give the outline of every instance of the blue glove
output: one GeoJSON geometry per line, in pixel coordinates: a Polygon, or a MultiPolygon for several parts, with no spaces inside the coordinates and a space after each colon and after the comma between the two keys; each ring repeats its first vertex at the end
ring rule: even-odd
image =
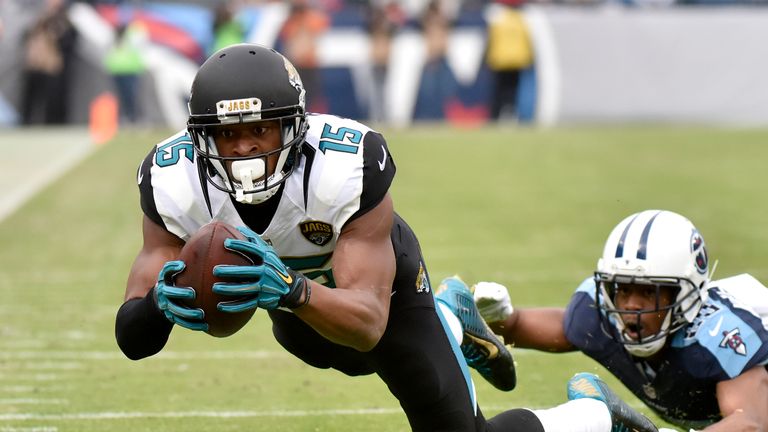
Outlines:
{"type": "Polygon", "coordinates": [[[214,276],[224,279],[232,280],[234,282],[218,282],[213,285],[213,292],[219,295],[241,297],[236,300],[221,302],[217,305],[219,311],[234,313],[258,307],[269,310],[281,307],[296,308],[307,304],[311,293],[309,283],[303,275],[285,266],[273,249],[257,234],[248,228],[243,226],[237,228],[248,240],[242,240],[229,238],[224,241],[225,248],[246,255],[256,264],[247,266],[219,265],[215,266],[213,272],[214,276]]]}
{"type": "Polygon", "coordinates": [[[167,319],[173,323],[195,331],[207,331],[209,327],[207,323],[203,321],[204,315],[203,309],[195,308],[191,308],[180,303],[179,300],[192,300],[196,297],[196,293],[192,287],[178,287],[173,285],[173,281],[175,276],[185,269],[185,262],[177,260],[166,262],[159,273],[157,283],[154,290],[156,303],[167,319]]]}

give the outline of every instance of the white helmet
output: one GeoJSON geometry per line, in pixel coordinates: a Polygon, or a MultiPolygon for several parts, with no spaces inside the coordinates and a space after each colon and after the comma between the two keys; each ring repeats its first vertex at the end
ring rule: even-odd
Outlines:
{"type": "Polygon", "coordinates": [[[647,357],[659,351],[664,345],[668,334],[693,321],[707,296],[707,288],[710,278],[707,252],[703,238],[694,225],[686,218],[671,211],[657,210],[646,210],[627,217],[613,229],[605,245],[602,258],[598,261],[595,279],[597,290],[596,296],[599,313],[603,322],[615,326],[620,340],[633,356],[647,357]],[[628,311],[618,310],[614,303],[617,283],[646,284],[656,286],[657,301],[654,310],[628,311]],[[655,313],[668,311],[659,332],[649,337],[633,338],[626,335],[626,324],[621,314],[635,314],[639,318],[642,313],[655,313]],[[658,306],[659,287],[673,288],[677,291],[673,303],[664,307],[658,306]]]}

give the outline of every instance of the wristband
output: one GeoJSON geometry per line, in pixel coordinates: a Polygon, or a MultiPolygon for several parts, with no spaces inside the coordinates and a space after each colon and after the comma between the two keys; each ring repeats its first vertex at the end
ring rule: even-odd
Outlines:
{"type": "Polygon", "coordinates": [[[291,269],[288,269],[288,272],[294,280],[290,290],[280,301],[279,305],[291,309],[295,309],[308,304],[311,294],[311,288],[309,283],[302,274],[291,269]],[[304,295],[304,301],[300,302],[302,295],[304,295]]]}

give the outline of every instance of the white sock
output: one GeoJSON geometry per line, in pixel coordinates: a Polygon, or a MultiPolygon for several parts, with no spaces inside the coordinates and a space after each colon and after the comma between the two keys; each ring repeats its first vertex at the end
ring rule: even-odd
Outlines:
{"type": "Polygon", "coordinates": [[[458,318],[453,313],[446,305],[439,301],[438,300],[437,304],[440,308],[441,312],[445,319],[457,343],[461,345],[463,338],[463,331],[462,326],[458,318]]]}
{"type": "Polygon", "coordinates": [[[595,399],[583,398],[570,401],[555,407],[549,409],[539,410],[531,410],[539,419],[543,427],[545,432],[610,432],[612,427],[612,423],[609,410],[604,402],[595,399]]]}

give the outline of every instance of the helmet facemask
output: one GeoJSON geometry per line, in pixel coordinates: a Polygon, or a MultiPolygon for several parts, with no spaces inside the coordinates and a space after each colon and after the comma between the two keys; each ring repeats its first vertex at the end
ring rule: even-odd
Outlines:
{"type": "Polygon", "coordinates": [[[198,125],[189,128],[195,131],[192,137],[200,162],[209,166],[202,174],[209,183],[219,190],[232,194],[238,202],[250,204],[259,204],[274,196],[294,169],[306,127],[303,115],[297,114],[278,118],[281,135],[281,145],[276,149],[248,156],[221,156],[212,133],[214,127],[230,124],[247,123],[255,123],[245,119],[245,116],[238,116],[233,119],[226,119],[215,125],[198,125]],[[270,169],[269,161],[277,156],[277,162],[274,169],[270,169]]]}
{"type": "Polygon", "coordinates": [[[300,150],[307,132],[305,89],[295,68],[285,57],[270,48],[254,44],[243,43],[231,45],[218,51],[209,57],[200,68],[193,82],[188,108],[190,114],[187,125],[188,132],[194,144],[197,157],[197,165],[203,193],[210,211],[210,201],[208,195],[208,184],[232,195],[239,203],[260,204],[275,195],[299,162],[300,150]],[[253,154],[235,156],[223,156],[216,142],[215,128],[265,121],[278,121],[280,130],[280,145],[273,150],[274,141],[268,144],[271,150],[253,154]]]}
{"type": "Polygon", "coordinates": [[[693,309],[697,311],[700,306],[699,291],[690,280],[673,277],[656,277],[650,278],[608,274],[596,272],[594,277],[597,289],[596,302],[604,328],[614,327],[618,332],[608,332],[624,345],[629,353],[638,357],[648,357],[659,351],[666,342],[667,336],[688,323],[687,317],[693,309]],[[653,306],[647,309],[639,310],[620,309],[616,305],[616,298],[619,284],[638,285],[647,286],[655,292],[653,306]],[[642,318],[648,314],[664,316],[658,331],[649,335],[643,335],[644,328],[642,318]],[[665,291],[671,292],[671,301],[662,305],[662,295],[665,291]]]}

